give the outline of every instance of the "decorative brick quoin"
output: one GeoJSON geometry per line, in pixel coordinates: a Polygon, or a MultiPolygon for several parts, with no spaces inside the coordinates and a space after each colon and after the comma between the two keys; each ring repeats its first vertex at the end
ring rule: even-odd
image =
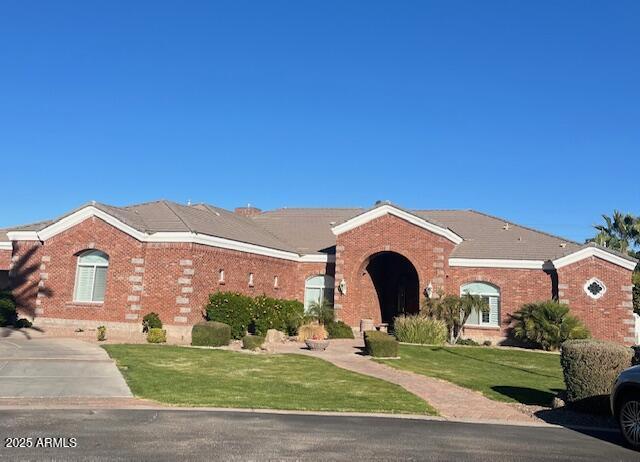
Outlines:
{"type": "Polygon", "coordinates": [[[188,205],[160,201],[121,207],[91,202],[55,220],[0,230],[0,289],[11,288],[22,314],[41,326],[95,326],[102,323],[115,329],[138,331],[143,315],[151,311],[158,313],[169,332],[186,332],[200,320],[209,294],[221,290],[305,301],[327,299],[334,304],[337,317],[356,329],[364,321],[375,324],[390,323],[397,314],[416,313],[425,297],[469,293],[485,296],[492,310],[473,314],[464,330],[465,337],[498,341],[507,336],[511,314],[525,303],[554,299],[566,304],[586,324],[594,337],[624,344],[634,343],[631,276],[637,262],[628,256],[591,244],[583,245],[472,210],[405,210],[389,203],[380,203],[370,209],[324,208],[288,208],[265,212],[251,206],[230,211],[206,204],[188,205]]]}

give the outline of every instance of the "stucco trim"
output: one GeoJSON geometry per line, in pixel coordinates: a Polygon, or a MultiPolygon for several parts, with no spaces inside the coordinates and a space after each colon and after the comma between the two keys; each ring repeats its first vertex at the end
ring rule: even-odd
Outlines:
{"type": "Polygon", "coordinates": [[[12,242],[0,242],[0,250],[9,250],[9,251],[13,250],[13,246],[12,242]]]}
{"type": "Polygon", "coordinates": [[[190,232],[161,232],[150,234],[141,232],[127,225],[111,215],[93,206],[87,206],[39,231],[13,231],[6,234],[13,241],[45,241],[65,231],[91,217],[97,217],[116,228],[142,242],[159,243],[193,243],[249,253],[298,262],[305,262],[324,263],[331,262],[332,257],[335,262],[335,257],[331,255],[300,255],[295,253],[232,240],[190,232]]]}
{"type": "Polygon", "coordinates": [[[461,267],[494,268],[528,269],[539,269],[537,270],[547,269],[548,263],[541,260],[521,260],[499,259],[479,259],[457,258],[449,258],[448,262],[450,267],[461,267]]]}
{"type": "Polygon", "coordinates": [[[555,268],[558,269],[572,264],[590,257],[596,257],[622,267],[632,271],[634,270],[637,264],[636,262],[629,260],[596,247],[587,247],[573,253],[557,259],[552,262],[555,268]]]}
{"type": "Polygon", "coordinates": [[[393,215],[410,223],[444,237],[456,244],[460,244],[463,240],[462,238],[449,229],[438,226],[412,214],[387,204],[367,211],[348,220],[332,228],[334,235],[339,235],[363,225],[371,221],[386,215],[393,215]]]}

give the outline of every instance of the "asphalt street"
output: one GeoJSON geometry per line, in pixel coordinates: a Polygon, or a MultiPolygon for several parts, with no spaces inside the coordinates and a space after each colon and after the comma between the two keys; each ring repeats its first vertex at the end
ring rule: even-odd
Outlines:
{"type": "Polygon", "coordinates": [[[1,460],[323,460],[444,460],[467,461],[549,461],[553,460],[600,461],[640,461],[640,454],[623,447],[620,437],[612,432],[588,434],[563,428],[543,428],[368,417],[346,417],[176,410],[29,410],[0,410],[1,460]],[[31,438],[31,445],[56,443],[74,447],[30,447],[6,448],[7,438],[31,438]]]}

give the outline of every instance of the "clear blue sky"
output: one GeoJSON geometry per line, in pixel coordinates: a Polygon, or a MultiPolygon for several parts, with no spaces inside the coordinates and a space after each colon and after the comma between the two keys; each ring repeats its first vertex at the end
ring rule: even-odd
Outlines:
{"type": "Polygon", "coordinates": [[[157,199],[204,201],[228,208],[250,203],[265,209],[289,206],[370,206],[378,199],[389,199],[407,208],[474,208],[581,241],[592,233],[590,226],[615,208],[640,215],[640,1],[624,1],[326,1],[45,1],[4,0],[0,5],[0,162],[3,196],[0,206],[0,227],[54,217],[90,200],[122,205],[157,199]]]}

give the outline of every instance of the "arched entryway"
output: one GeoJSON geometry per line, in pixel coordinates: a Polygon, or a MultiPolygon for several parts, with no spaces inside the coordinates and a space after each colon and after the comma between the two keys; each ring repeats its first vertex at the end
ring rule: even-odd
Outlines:
{"type": "Polygon", "coordinates": [[[385,251],[373,255],[369,258],[366,270],[370,277],[376,291],[379,304],[382,322],[392,324],[393,318],[400,314],[410,314],[419,312],[419,281],[418,274],[413,264],[405,257],[395,252],[385,251]]]}

